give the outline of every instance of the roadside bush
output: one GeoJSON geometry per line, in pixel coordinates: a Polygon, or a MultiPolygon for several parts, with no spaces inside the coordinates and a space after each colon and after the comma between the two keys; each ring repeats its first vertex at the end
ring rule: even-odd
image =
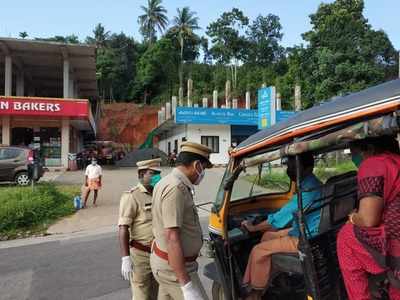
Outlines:
{"type": "Polygon", "coordinates": [[[0,188],[0,235],[17,230],[29,228],[51,222],[60,217],[65,216],[74,212],[72,197],[78,192],[78,188],[69,188],[59,187],[53,184],[46,183],[37,185],[32,191],[32,187],[10,187],[0,188]]]}

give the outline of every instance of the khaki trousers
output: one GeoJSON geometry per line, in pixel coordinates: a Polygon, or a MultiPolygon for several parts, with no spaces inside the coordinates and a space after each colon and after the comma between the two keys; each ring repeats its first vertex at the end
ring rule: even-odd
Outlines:
{"type": "Polygon", "coordinates": [[[268,231],[264,233],[260,243],[253,248],[250,255],[243,280],[243,284],[248,285],[254,289],[258,290],[262,290],[266,288],[270,277],[271,265],[271,255],[277,253],[297,253],[298,238],[290,236],[288,236],[288,232],[292,229],[286,229],[274,232],[268,231]]]}
{"type": "Polygon", "coordinates": [[[150,254],[146,252],[132,248],[131,248],[130,252],[132,261],[133,261],[134,271],[131,276],[130,280],[131,284],[132,295],[132,299],[139,300],[156,300],[157,298],[158,286],[157,282],[153,276],[150,265],[150,254]]]}
{"type": "MultiPolygon", "coordinates": [[[[151,256],[151,262],[153,274],[159,285],[158,300],[184,300],[183,295],[180,284],[177,279],[175,274],[172,270],[166,269],[164,261],[158,257],[153,253],[151,256]]],[[[208,300],[206,292],[201,282],[197,272],[197,266],[195,271],[193,268],[193,263],[188,270],[190,278],[193,284],[202,293],[203,299],[208,300]]],[[[196,263],[194,265],[198,265],[196,263]]]]}

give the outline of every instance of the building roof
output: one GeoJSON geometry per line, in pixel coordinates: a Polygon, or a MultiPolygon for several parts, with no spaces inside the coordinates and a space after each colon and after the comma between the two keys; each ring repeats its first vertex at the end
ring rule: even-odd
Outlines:
{"type": "Polygon", "coordinates": [[[294,117],[263,130],[251,136],[240,144],[232,152],[232,156],[238,156],[257,151],[271,146],[290,142],[297,138],[323,130],[344,122],[353,122],[388,112],[400,109],[400,79],[396,79],[364,90],[359,92],[336,98],[332,100],[298,113],[294,117]]]}
{"type": "MultiPolygon", "coordinates": [[[[83,44],[68,44],[53,42],[24,39],[6,38],[0,38],[0,68],[4,69],[4,61],[5,55],[11,55],[14,67],[24,71],[24,75],[38,87],[56,89],[62,91],[63,81],[63,60],[68,59],[70,63],[70,68],[74,79],[79,87],[80,97],[88,98],[97,96],[96,68],[95,53],[95,46],[83,44]]],[[[0,77],[3,72],[0,71],[0,77]]]]}

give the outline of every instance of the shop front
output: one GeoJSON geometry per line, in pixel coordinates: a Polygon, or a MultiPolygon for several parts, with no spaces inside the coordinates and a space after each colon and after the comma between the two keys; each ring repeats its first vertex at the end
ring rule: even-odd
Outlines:
{"type": "Polygon", "coordinates": [[[85,135],[95,135],[95,127],[88,100],[78,99],[43,98],[27,97],[8,97],[0,96],[1,136],[1,144],[8,145],[26,146],[38,150],[47,167],[68,167],[68,154],[78,152],[82,149],[85,135]]]}

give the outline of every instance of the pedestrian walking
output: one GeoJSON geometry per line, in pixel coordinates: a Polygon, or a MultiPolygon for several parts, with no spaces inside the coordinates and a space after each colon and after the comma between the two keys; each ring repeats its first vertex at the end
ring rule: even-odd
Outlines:
{"type": "Polygon", "coordinates": [[[152,207],[154,241],[152,246],[151,267],[154,275],[159,284],[159,300],[171,299],[176,300],[208,300],[207,296],[198,276],[198,265],[196,261],[203,243],[202,234],[198,213],[194,201],[194,185],[199,185],[205,174],[205,169],[213,166],[208,159],[211,151],[208,147],[196,143],[186,142],[181,145],[181,150],[176,161],[176,167],[158,183],[153,192],[153,209],[152,207]]]}
{"type": "Polygon", "coordinates": [[[86,208],[87,201],[91,191],[94,191],[93,205],[96,206],[97,196],[98,198],[98,192],[101,188],[102,184],[102,170],[101,166],[97,164],[97,160],[96,158],[92,158],[91,163],[86,167],[85,176],[85,180],[84,184],[87,190],[85,194],[83,208],[86,208]]]}
{"type": "Polygon", "coordinates": [[[160,168],[161,158],[137,162],[139,183],[131,190],[123,193],[120,202],[119,219],[118,223],[119,227],[119,241],[122,260],[121,273],[125,281],[130,279],[133,299],[140,300],[156,300],[157,297],[158,285],[152,274],[150,263],[151,243],[153,239],[152,226],[152,216],[151,212],[152,202],[152,194],[154,187],[161,178],[161,169],[160,168]]]}

